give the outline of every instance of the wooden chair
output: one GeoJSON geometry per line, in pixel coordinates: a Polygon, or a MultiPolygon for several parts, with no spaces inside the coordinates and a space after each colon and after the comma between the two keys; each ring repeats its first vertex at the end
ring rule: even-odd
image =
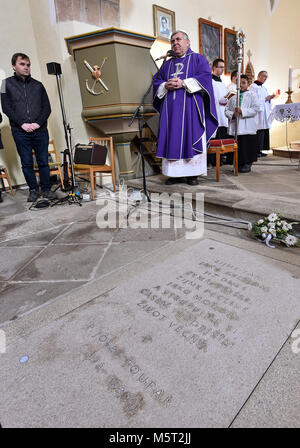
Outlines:
{"type": "MultiPolygon", "coordinates": [[[[50,175],[57,174],[58,174],[60,178],[61,184],[63,187],[63,178],[60,160],[58,154],[54,140],[53,139],[49,141],[49,146],[48,153],[52,155],[53,155],[53,162],[49,162],[50,174],[50,175]]],[[[39,175],[38,166],[36,162],[36,160],[34,164],[34,170],[37,177],[39,175]]]]}
{"type": "Polygon", "coordinates": [[[216,181],[219,182],[220,180],[220,170],[221,154],[232,153],[234,154],[234,175],[238,177],[238,145],[236,140],[232,139],[225,139],[221,140],[210,140],[210,146],[207,150],[207,154],[216,154],[216,181]]]}
{"type": "Polygon", "coordinates": [[[112,137],[102,138],[94,138],[92,137],[88,140],[91,142],[95,142],[100,145],[105,146],[109,146],[108,150],[110,154],[110,165],[105,164],[103,165],[94,165],[78,164],[74,164],[74,168],[75,172],[81,173],[85,173],[89,175],[91,186],[91,196],[93,201],[95,197],[96,180],[95,177],[95,173],[102,173],[112,175],[113,187],[114,193],[116,190],[116,180],[114,158],[114,154],[113,141],[112,137]]]}
{"type": "Polygon", "coordinates": [[[7,181],[12,194],[14,197],[14,193],[15,194],[13,189],[12,186],[8,173],[7,169],[4,166],[0,165],[0,177],[2,185],[4,191],[6,190],[4,182],[4,179],[8,180],[7,181]]]}

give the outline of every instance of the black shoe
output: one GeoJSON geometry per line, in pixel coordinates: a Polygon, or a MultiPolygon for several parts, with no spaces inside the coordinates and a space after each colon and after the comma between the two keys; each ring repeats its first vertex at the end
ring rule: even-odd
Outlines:
{"type": "Polygon", "coordinates": [[[189,185],[194,186],[199,184],[199,181],[197,180],[197,176],[190,176],[186,178],[186,183],[189,185]]]}
{"type": "Polygon", "coordinates": [[[182,183],[186,180],[182,177],[178,177],[174,178],[168,178],[166,182],[165,181],[165,185],[173,185],[175,184],[182,183]]]}
{"type": "Polygon", "coordinates": [[[46,190],[48,191],[43,191],[43,197],[51,201],[56,199],[57,197],[55,193],[50,190],[46,190]]]}
{"type": "Polygon", "coordinates": [[[4,201],[3,200],[1,192],[0,193],[0,203],[4,201]]]}
{"type": "Polygon", "coordinates": [[[40,195],[39,191],[35,190],[30,190],[29,196],[27,200],[27,202],[34,202],[38,199],[40,195]]]}
{"type": "Polygon", "coordinates": [[[238,171],[238,172],[243,173],[247,173],[251,172],[251,165],[247,164],[246,164],[239,166],[238,171]]]}

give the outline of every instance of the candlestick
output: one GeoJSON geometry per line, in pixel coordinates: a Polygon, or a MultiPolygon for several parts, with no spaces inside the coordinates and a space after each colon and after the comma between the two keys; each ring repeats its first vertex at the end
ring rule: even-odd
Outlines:
{"type": "Polygon", "coordinates": [[[293,92],[291,89],[287,89],[289,90],[286,92],[288,94],[288,98],[285,104],[289,104],[294,102],[292,101],[291,96],[293,92]]]}
{"type": "Polygon", "coordinates": [[[289,68],[289,77],[288,90],[291,91],[292,89],[292,80],[293,70],[291,66],[289,68]]]}

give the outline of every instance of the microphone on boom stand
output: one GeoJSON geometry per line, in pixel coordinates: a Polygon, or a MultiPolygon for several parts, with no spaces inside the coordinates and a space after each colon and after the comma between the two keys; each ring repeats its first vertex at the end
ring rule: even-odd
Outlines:
{"type": "Polygon", "coordinates": [[[175,52],[174,54],[173,50],[169,50],[166,54],[156,59],[155,58],[155,62],[163,59],[165,60],[166,59],[169,57],[173,57],[175,56],[175,52]]]}
{"type": "MultiPolygon", "coordinates": [[[[142,131],[143,126],[142,121],[144,115],[145,114],[141,112],[141,108],[144,107],[145,101],[152,88],[153,84],[153,79],[151,79],[151,82],[139,105],[132,116],[130,122],[128,126],[131,127],[135,119],[139,120],[138,121],[139,135],[139,150],[141,157],[143,177],[143,191],[149,204],[151,201],[148,193],[146,184],[145,165],[144,152],[143,154],[142,142],[144,141],[142,131]]],[[[165,55],[158,58],[153,62],[163,59],[164,61],[162,65],[158,70],[154,77],[157,76],[166,60],[169,57],[175,57],[173,50],[169,50],[165,55]]],[[[128,220],[128,215],[127,218],[128,220]]]]}
{"type": "Polygon", "coordinates": [[[62,198],[57,200],[53,202],[53,205],[67,201],[71,204],[72,203],[76,203],[81,206],[81,197],[75,178],[74,165],[72,151],[72,145],[71,128],[69,123],[67,123],[65,108],[64,103],[62,87],[61,82],[61,76],[62,72],[60,63],[52,62],[47,64],[48,75],[55,75],[56,77],[59,96],[62,115],[64,131],[65,134],[66,148],[63,153],[64,155],[63,169],[64,173],[64,183],[62,186],[62,191],[69,192],[67,197],[62,198]],[[71,170],[71,177],[70,179],[69,172],[69,166],[71,170]]]}

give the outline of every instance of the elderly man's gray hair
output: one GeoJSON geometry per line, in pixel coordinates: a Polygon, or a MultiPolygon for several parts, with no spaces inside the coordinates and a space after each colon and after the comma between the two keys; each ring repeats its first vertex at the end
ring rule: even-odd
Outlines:
{"type": "Polygon", "coordinates": [[[188,35],[185,31],[181,30],[178,30],[174,31],[171,35],[170,40],[172,40],[173,36],[178,33],[182,33],[184,38],[184,39],[189,40],[189,36],[188,35]]]}

